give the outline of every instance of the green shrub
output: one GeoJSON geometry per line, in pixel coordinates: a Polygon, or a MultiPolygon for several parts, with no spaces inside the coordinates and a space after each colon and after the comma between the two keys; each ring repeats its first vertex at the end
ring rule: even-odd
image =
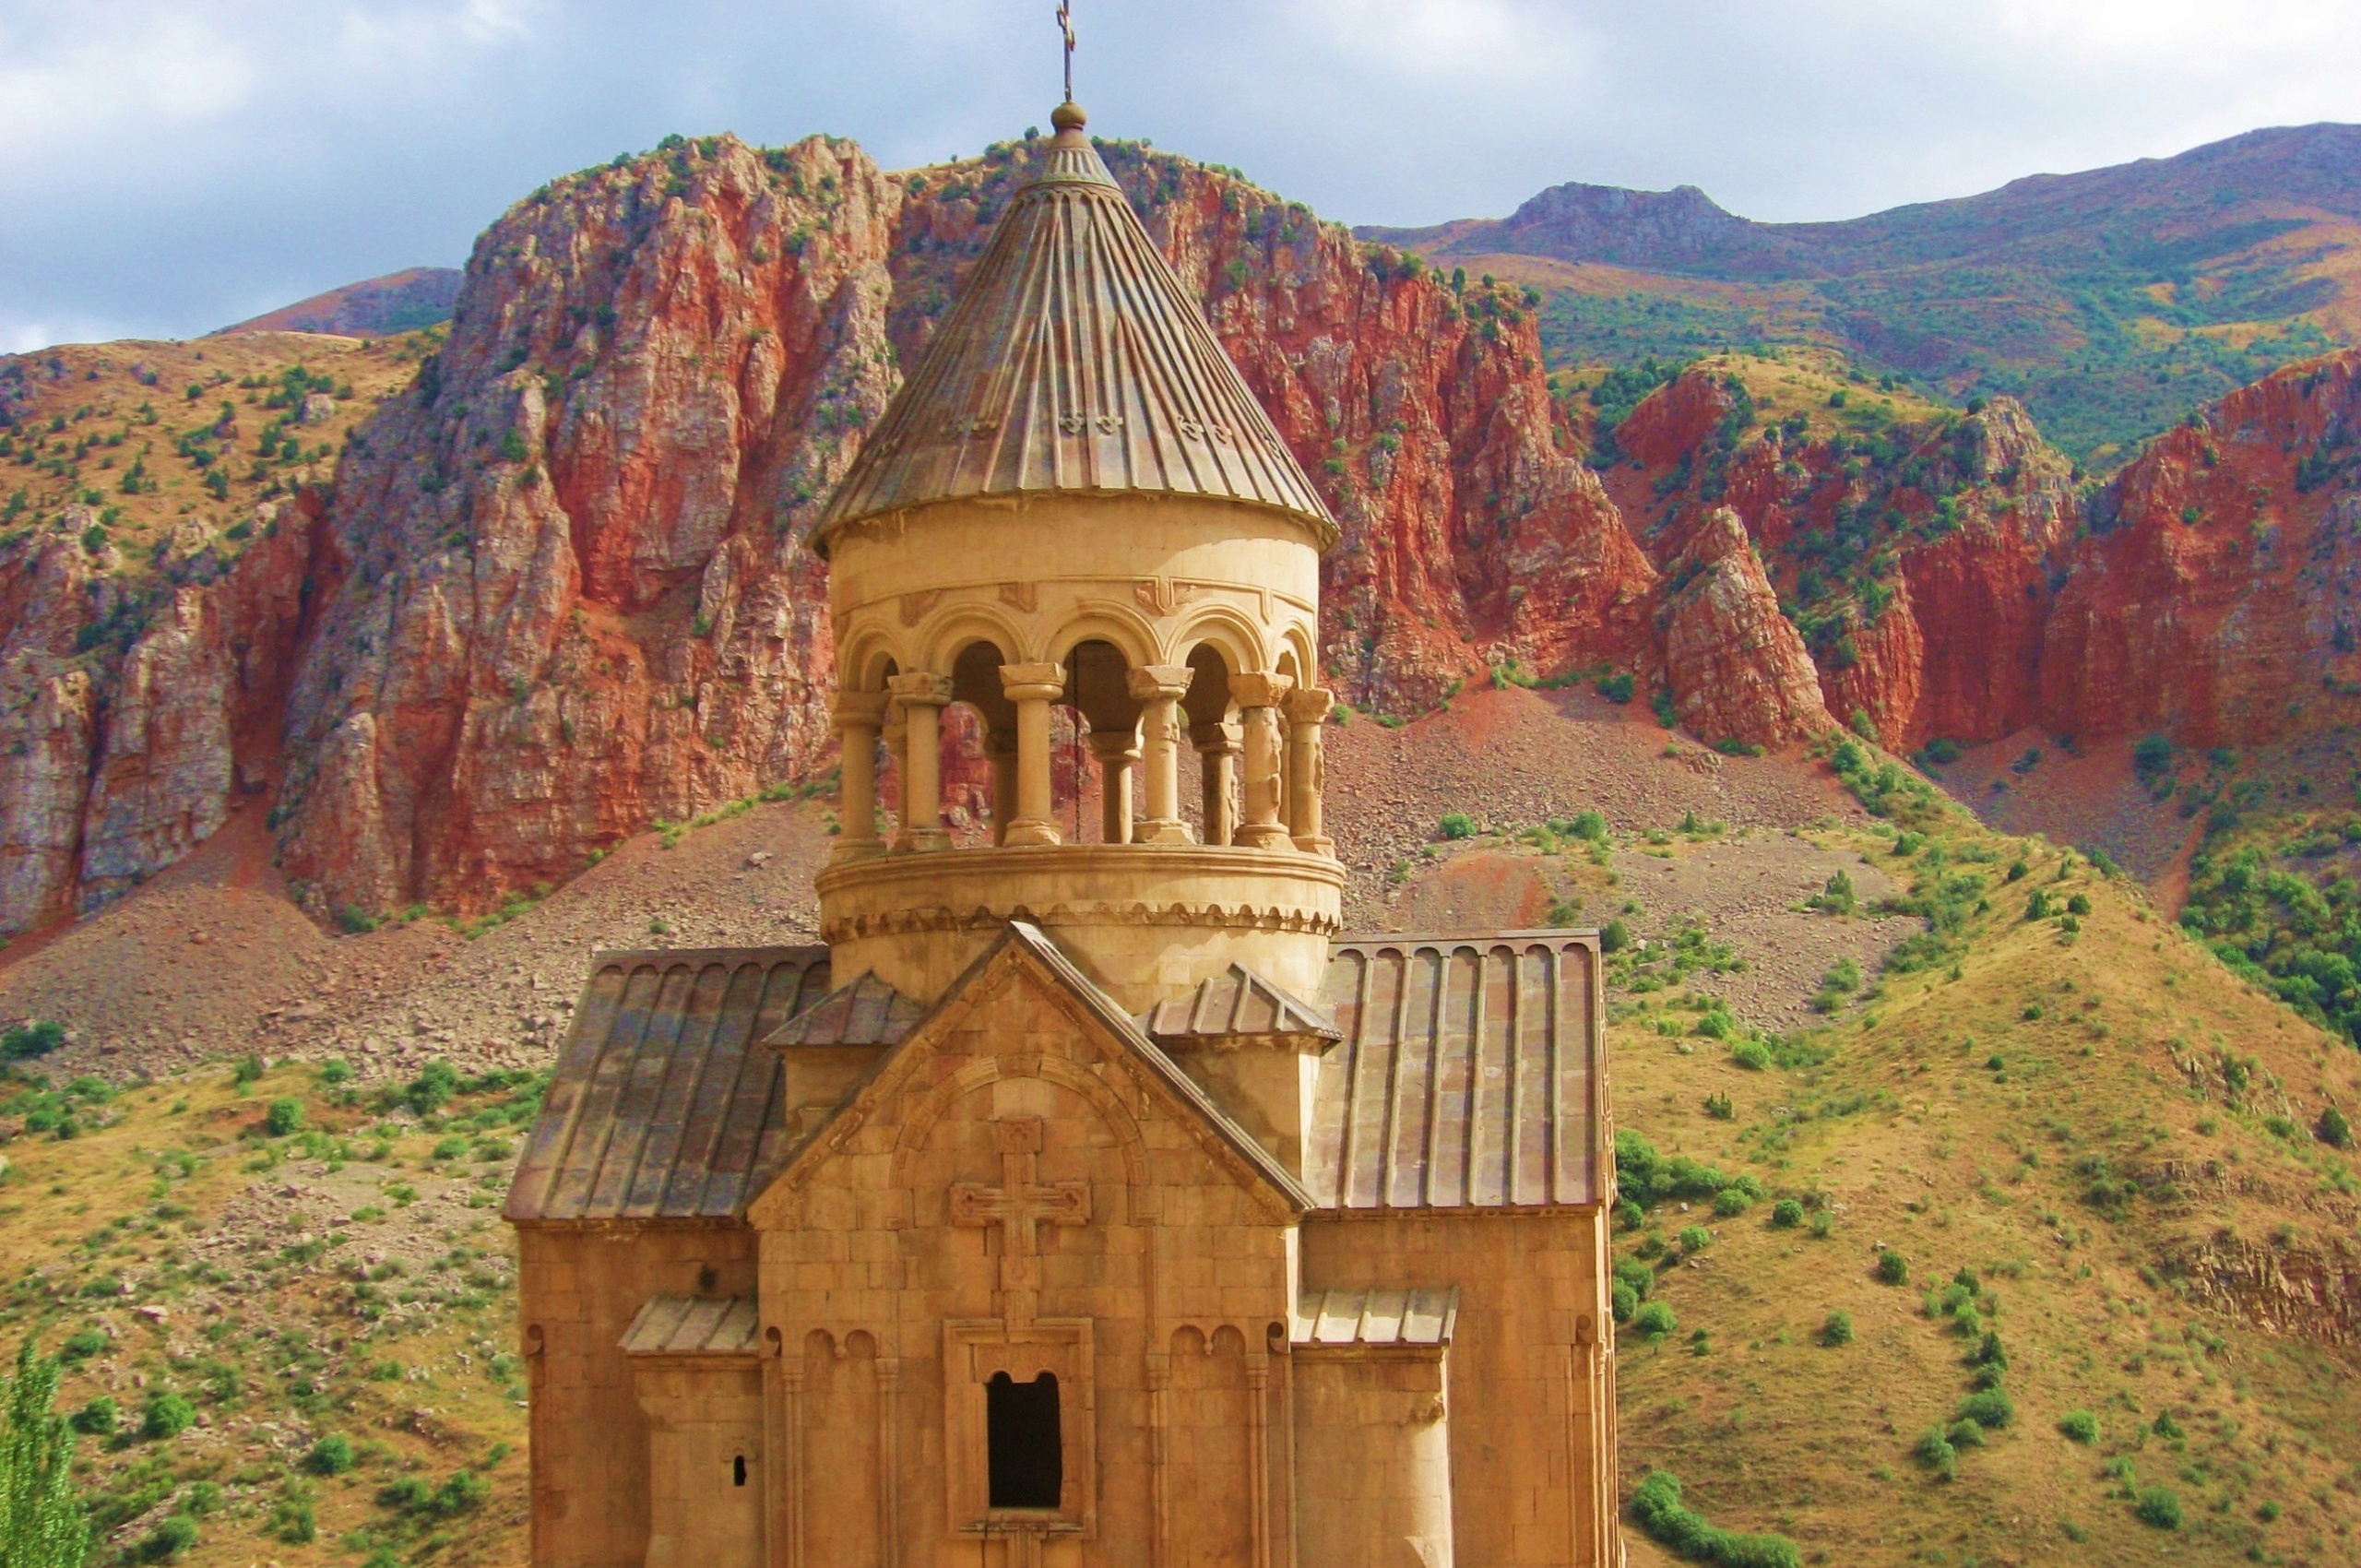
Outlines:
{"type": "Polygon", "coordinates": [[[108,1347],[109,1341],[104,1332],[94,1328],[85,1328],[70,1336],[60,1348],[60,1360],[70,1365],[103,1352],[108,1347]]]}
{"type": "Polygon", "coordinates": [[[152,1530],[131,1548],[128,1555],[136,1562],[145,1563],[161,1563],[175,1561],[197,1542],[199,1532],[196,1520],[186,1515],[177,1514],[162,1518],[152,1530]]]}
{"type": "Polygon", "coordinates": [[[326,1476],[339,1475],[350,1470],[355,1463],[355,1455],[350,1440],[342,1434],[331,1433],[316,1442],[305,1458],[305,1467],[314,1474],[326,1476]]]}
{"type": "Polygon", "coordinates": [[[1477,830],[1475,821],[1466,813],[1453,812],[1445,814],[1439,823],[1440,836],[1448,840],[1460,840],[1474,837],[1477,830]]]}
{"type": "Polygon", "coordinates": [[[1620,1323],[1629,1323],[1639,1305],[1639,1298],[1630,1286],[1619,1279],[1611,1287],[1611,1305],[1614,1321],[1620,1323]]]}
{"type": "Polygon", "coordinates": [[[1723,1568],[1800,1568],[1800,1553],[1795,1542],[1776,1534],[1738,1534],[1719,1529],[1683,1504],[1681,1482],[1668,1471],[1652,1471],[1635,1489],[1629,1506],[1633,1516],[1650,1537],[1691,1560],[1718,1564],[1723,1568]]]}
{"type": "Polygon", "coordinates": [[[265,1065],[258,1054],[249,1053],[234,1064],[232,1072],[232,1084],[243,1088],[259,1080],[265,1071],[265,1065]]]}
{"type": "Polygon", "coordinates": [[[1600,696],[1619,705],[1631,703],[1635,692],[1635,677],[1628,671],[1617,671],[1602,677],[1596,683],[1595,689],[1600,696]]]}
{"type": "Polygon", "coordinates": [[[1938,1426],[1928,1429],[1913,1450],[1916,1456],[1942,1479],[1948,1480],[1955,1475],[1957,1453],[1944,1428],[1938,1426]]]}
{"type": "Polygon", "coordinates": [[[1691,1254],[1701,1253],[1710,1247],[1713,1239],[1710,1231],[1699,1225],[1691,1225],[1682,1229],[1676,1239],[1683,1253],[1691,1254]]]}
{"type": "Polygon", "coordinates": [[[111,1397],[101,1396],[91,1399],[72,1414],[68,1420],[75,1431],[89,1435],[105,1436],[113,1434],[119,1426],[119,1410],[115,1401],[111,1397]]]}
{"type": "Polygon", "coordinates": [[[18,1061],[38,1058],[54,1051],[65,1043],[65,1030],[62,1025],[53,1021],[34,1020],[9,1028],[0,1036],[0,1061],[18,1061]]]}
{"type": "Polygon", "coordinates": [[[1743,1214],[1750,1206],[1750,1201],[1742,1191],[1735,1187],[1729,1187],[1715,1195],[1714,1212],[1720,1218],[1733,1218],[1743,1214]]]}
{"type": "Polygon", "coordinates": [[[2077,1409],[2067,1413],[2057,1424],[2057,1430],[2070,1441],[2082,1445],[2088,1445],[2097,1442],[2099,1428],[2095,1417],[2088,1409],[2077,1409]]]}
{"type": "Polygon", "coordinates": [[[263,1124],[264,1130],[269,1136],[279,1137],[291,1135],[303,1128],[304,1114],[302,1103],[293,1098],[275,1098],[269,1102],[263,1124]]]}
{"type": "Polygon", "coordinates": [[[1663,1302],[1650,1301],[1641,1305],[1633,1315],[1631,1325],[1636,1333],[1650,1340],[1660,1339],[1673,1332],[1677,1326],[1677,1319],[1669,1307],[1663,1302]]]}
{"type": "Polygon", "coordinates": [[[1595,810],[1585,810],[1577,814],[1571,821],[1571,836],[1596,844],[1606,843],[1608,836],[1608,825],[1602,814],[1595,810]]]}
{"type": "Polygon", "coordinates": [[[1638,1259],[1626,1257],[1617,1260],[1613,1266],[1613,1277],[1616,1282],[1629,1288],[1638,1300],[1645,1300],[1651,1292],[1655,1279],[1654,1270],[1645,1263],[1638,1259]]]}
{"type": "Polygon", "coordinates": [[[2142,1521],[2160,1529],[2176,1530],[2179,1528],[2183,1518],[2180,1501],[2172,1490],[2159,1486],[2140,1488],[2136,1495],[2134,1513],[2142,1521]]]}
{"type": "Polygon", "coordinates": [[[1971,1394],[1960,1406],[1960,1416],[1987,1429],[1999,1429],[2010,1425],[2014,1416],[2013,1407],[2003,1389],[1994,1388],[1971,1394]]]}
{"type": "Polygon", "coordinates": [[[1851,1343],[1855,1336],[1854,1324],[1848,1313],[1840,1311],[1831,1313],[1823,1323],[1820,1336],[1822,1345],[1833,1348],[1851,1343]]]}
{"type": "Polygon", "coordinates": [[[1898,1286],[1907,1283],[1909,1273],[1907,1260],[1898,1252],[1889,1249],[1880,1253],[1875,1267],[1876,1277],[1882,1283],[1898,1286]]]}
{"type": "Polygon", "coordinates": [[[457,1136],[448,1136],[438,1140],[430,1150],[430,1158],[437,1161],[453,1159],[464,1156],[468,1151],[469,1146],[467,1138],[457,1136]]]}
{"type": "Polygon", "coordinates": [[[2185,1431],[2168,1408],[2160,1412],[2152,1424],[2151,1430],[2157,1437],[2167,1440],[2176,1440],[2185,1437],[2185,1431]]]}
{"type": "Polygon", "coordinates": [[[1803,1222],[1805,1210],[1799,1201],[1791,1198],[1779,1200],[1773,1207],[1770,1222],[1774,1228],[1784,1229],[1797,1228],[1803,1222]]]}
{"type": "Polygon", "coordinates": [[[152,1440],[176,1437],[194,1424],[196,1413],[190,1402],[179,1395],[166,1392],[152,1396],[145,1408],[141,1428],[142,1436],[152,1440]]]}
{"type": "Polygon", "coordinates": [[[2349,1121],[2336,1106],[2328,1106],[2319,1120],[2316,1130],[2319,1140],[2340,1149],[2351,1149],[2355,1144],[2349,1121]]]}
{"type": "Polygon", "coordinates": [[[1765,1070],[1774,1060],[1770,1048],[1760,1039],[1747,1039],[1739,1042],[1732,1048],[1732,1060],[1738,1066],[1752,1071],[1765,1070]]]}
{"type": "Polygon", "coordinates": [[[1600,945],[1602,953],[1612,954],[1621,950],[1629,944],[1629,932],[1625,921],[1619,918],[1609,921],[1600,932],[1600,945]]]}
{"type": "Polygon", "coordinates": [[[1645,1223],[1645,1212],[1639,1204],[1629,1199],[1622,1199],[1616,1204],[1614,1213],[1618,1228],[1626,1231],[1639,1229],[1645,1223]]]}
{"type": "Polygon", "coordinates": [[[1963,1420],[1953,1422],[1945,1434],[1955,1449],[1986,1446],[1986,1440],[1983,1428],[1974,1421],[1963,1420]]]}

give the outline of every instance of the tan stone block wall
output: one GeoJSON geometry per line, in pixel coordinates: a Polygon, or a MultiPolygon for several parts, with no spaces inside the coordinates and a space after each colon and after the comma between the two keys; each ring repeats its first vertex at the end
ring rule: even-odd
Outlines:
{"type": "Polygon", "coordinates": [[[754,1287],[755,1238],[751,1229],[631,1224],[584,1228],[519,1227],[520,1325],[531,1375],[530,1449],[536,1568],[644,1568],[649,1536],[647,1421],[639,1406],[632,1367],[617,1346],[635,1315],[651,1294],[749,1294],[754,1287]]]}
{"type": "Polygon", "coordinates": [[[1457,1562],[1468,1568],[1604,1568],[1614,1562],[1613,1404],[1596,1396],[1612,1348],[1606,1285],[1606,1219],[1599,1210],[1471,1210],[1459,1213],[1310,1218],[1301,1229],[1305,1289],[1458,1285],[1462,1298],[1450,1355],[1453,1514],[1457,1562]]]}
{"type": "Polygon", "coordinates": [[[1454,1561],[1451,1422],[1444,1354],[1357,1347],[1297,1351],[1293,1361],[1297,1515],[1300,1561],[1306,1564],[1352,1564],[1356,1568],[1451,1568],[1454,1561]]]}
{"type": "Polygon", "coordinates": [[[765,1568],[762,1378],[752,1358],[724,1365],[697,1365],[694,1360],[635,1358],[639,1406],[649,1425],[650,1529],[645,1568],[765,1568]]]}
{"type": "MultiPolygon", "coordinates": [[[[777,1191],[762,1204],[761,1311],[787,1344],[804,1347],[798,1453],[781,1463],[801,1516],[805,1564],[885,1562],[880,1531],[890,1529],[900,1565],[976,1563],[979,1542],[951,1515],[954,1471],[983,1457],[947,1454],[943,1321],[1007,1318],[1014,1308],[1002,1280],[1003,1229],[953,1223],[949,1194],[956,1183],[1004,1187],[994,1119],[1039,1118],[1038,1182],[1088,1182],[1088,1223],[1038,1225],[1037,1317],[1091,1320],[1097,1514],[1090,1539],[1045,1542],[1045,1562],[1143,1565],[1161,1534],[1170,1562],[1250,1563],[1235,1548],[1263,1529],[1275,1566],[1287,1563],[1276,1390],[1250,1391],[1248,1363],[1262,1360],[1274,1324],[1284,1336],[1292,1284],[1287,1219],[1241,1170],[1207,1150],[1192,1112],[1173,1109],[1047,988],[1025,976],[949,1027],[936,1046],[898,1057],[864,1119],[792,1194],[777,1191]],[[1260,1459],[1262,1506],[1250,1480],[1260,1459]]],[[[1072,1416],[1085,1392],[1062,1382],[1062,1408],[1072,1416]]]]}

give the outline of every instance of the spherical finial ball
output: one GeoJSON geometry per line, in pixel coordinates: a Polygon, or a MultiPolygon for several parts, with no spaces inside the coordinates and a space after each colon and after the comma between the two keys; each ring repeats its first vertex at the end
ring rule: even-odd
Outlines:
{"type": "Polygon", "coordinates": [[[1086,124],[1086,117],[1080,104],[1069,101],[1062,103],[1053,110],[1051,121],[1053,126],[1057,131],[1080,130],[1086,124]]]}

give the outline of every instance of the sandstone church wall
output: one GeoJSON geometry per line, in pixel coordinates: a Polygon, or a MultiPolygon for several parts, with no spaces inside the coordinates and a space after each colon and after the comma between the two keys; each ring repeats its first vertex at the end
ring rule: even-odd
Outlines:
{"type": "Polygon", "coordinates": [[[1586,1208],[1322,1214],[1307,1219],[1302,1229],[1302,1276],[1311,1289],[1344,1289],[1404,1284],[1456,1285],[1461,1292],[1455,1335],[1448,1353],[1450,1394],[1446,1393],[1456,1561],[1492,1568],[1560,1568],[1613,1562],[1614,1521],[1584,1509],[1586,1499],[1613,1497],[1611,1350],[1604,1229],[1596,1209],[1586,1208]],[[1565,1468],[1570,1456],[1589,1455],[1601,1479],[1586,1486],[1565,1468]],[[1605,1380],[1593,1375],[1602,1356],[1609,1360],[1605,1380]],[[1594,1389],[1608,1386],[1604,1406],[1594,1389]]]}
{"type": "Polygon", "coordinates": [[[754,1289],[756,1238],[742,1226],[700,1227],[673,1222],[659,1225],[519,1226],[519,1291],[528,1313],[521,1326],[531,1379],[530,1440],[536,1562],[576,1568],[644,1568],[649,1539],[650,1434],[621,1340],[643,1305],[654,1295],[748,1295],[754,1289]]]}

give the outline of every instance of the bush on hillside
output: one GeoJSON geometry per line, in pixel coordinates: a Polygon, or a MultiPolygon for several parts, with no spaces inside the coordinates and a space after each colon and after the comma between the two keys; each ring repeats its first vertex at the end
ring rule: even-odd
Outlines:
{"type": "Polygon", "coordinates": [[[2136,1496],[2134,1513],[2142,1521],[2160,1529],[2176,1530],[2182,1525],[2183,1515],[2180,1501],[2172,1490],[2159,1486],[2141,1488],[2136,1496]]]}
{"type": "Polygon", "coordinates": [[[54,1021],[30,1020],[24,1024],[11,1028],[0,1035],[0,1061],[10,1062],[33,1059],[49,1054],[65,1043],[64,1027],[54,1021]]]}
{"type": "Polygon", "coordinates": [[[1876,1277],[1882,1283],[1898,1286],[1907,1283],[1909,1273],[1907,1260],[1898,1252],[1889,1249],[1880,1253],[1875,1268],[1876,1277]]]}
{"type": "Polygon", "coordinates": [[[1677,1319],[1669,1307],[1663,1302],[1650,1301],[1640,1306],[1633,1315],[1631,1325],[1642,1336],[1652,1340],[1664,1338],[1677,1328],[1677,1319]]]}
{"type": "Polygon", "coordinates": [[[2057,1424],[2058,1431],[2071,1442],[2087,1446],[2096,1442],[2099,1434],[2098,1423],[2093,1413],[2085,1409],[2077,1409],[2067,1413],[2057,1424]]]}
{"type": "Polygon", "coordinates": [[[1694,1561],[1719,1564],[1721,1568],[1800,1568],[1801,1556],[1795,1541],[1775,1534],[1747,1535],[1720,1530],[1683,1503],[1681,1482],[1668,1471],[1652,1471],[1634,1490],[1630,1505],[1631,1515],[1652,1538],[1694,1561]]]}
{"type": "Polygon", "coordinates": [[[1855,1334],[1853,1323],[1848,1313],[1840,1311],[1830,1313],[1822,1326],[1820,1337],[1824,1346],[1834,1348],[1852,1343],[1855,1334]]]}

